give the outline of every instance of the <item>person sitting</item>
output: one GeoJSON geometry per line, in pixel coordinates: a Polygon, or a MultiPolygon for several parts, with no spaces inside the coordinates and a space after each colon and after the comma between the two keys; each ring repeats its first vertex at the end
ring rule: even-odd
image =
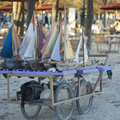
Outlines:
{"type": "Polygon", "coordinates": [[[71,25],[71,29],[77,29],[78,27],[76,20],[75,19],[71,25]]]}
{"type": "Polygon", "coordinates": [[[119,20],[117,19],[116,18],[114,24],[113,22],[113,27],[116,27],[118,24],[119,20]]]}

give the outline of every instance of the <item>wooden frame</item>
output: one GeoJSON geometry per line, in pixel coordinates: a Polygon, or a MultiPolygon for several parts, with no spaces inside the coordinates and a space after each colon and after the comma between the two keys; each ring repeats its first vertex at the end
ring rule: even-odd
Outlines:
{"type": "MultiPolygon", "coordinates": [[[[77,100],[85,97],[89,97],[94,95],[101,94],[102,92],[102,86],[103,88],[102,83],[102,79],[103,71],[99,71],[100,73],[95,85],[93,90],[92,93],[82,96],[80,96],[80,91],[79,93],[79,97],[77,97],[70,99],[55,103],[54,104],[53,89],[53,75],[48,74],[46,75],[37,75],[23,74],[11,74],[11,73],[10,71],[8,75],[7,73],[7,84],[8,98],[8,103],[13,103],[20,104],[22,103],[18,101],[14,101],[10,100],[10,87],[9,80],[9,76],[15,76],[30,77],[38,77],[38,81],[40,82],[40,78],[44,78],[45,77],[49,78],[50,82],[50,98],[52,102],[51,101],[51,106],[55,106],[59,104],[64,103],[71,101],[77,100]],[[100,90],[98,91],[96,91],[96,86],[97,88],[99,81],[100,83],[100,90]]],[[[106,57],[106,59],[104,64],[105,66],[108,60],[108,55],[103,54],[105,55],[99,54],[95,54],[93,55],[89,55],[89,57],[106,57]]],[[[78,83],[80,83],[80,77],[81,73],[77,73],[78,75],[78,83]]],[[[78,84],[79,88],[79,92],[80,90],[80,84],[78,84]]],[[[79,55],[82,56],[84,55],[79,55]]],[[[62,76],[61,74],[60,76],[62,76]]]]}

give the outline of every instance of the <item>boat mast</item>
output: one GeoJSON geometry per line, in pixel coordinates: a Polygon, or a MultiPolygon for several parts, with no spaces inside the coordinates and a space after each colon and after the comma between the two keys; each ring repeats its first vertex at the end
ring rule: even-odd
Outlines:
{"type": "Polygon", "coordinates": [[[12,27],[12,38],[11,42],[12,46],[12,56],[14,56],[14,43],[13,36],[14,24],[14,14],[12,12],[12,21],[11,19],[12,27]]]}
{"type": "Polygon", "coordinates": [[[64,7],[64,62],[65,60],[65,48],[66,36],[66,7],[64,7]]]}
{"type": "MultiPolygon", "coordinates": [[[[35,11],[33,11],[34,19],[33,26],[36,28],[33,30],[36,30],[36,34],[35,41],[34,45],[35,43],[34,56],[34,60],[36,60],[37,56],[37,37],[38,39],[37,35],[37,25],[34,24],[36,24],[35,21],[36,23],[36,18],[35,11]]],[[[33,32],[34,32],[34,31],[33,31],[33,32]]]]}
{"type": "Polygon", "coordinates": [[[38,24],[36,24],[36,33],[35,46],[35,52],[36,54],[35,59],[37,59],[38,53],[38,24]]]}
{"type": "Polygon", "coordinates": [[[85,42],[84,35],[84,28],[82,26],[82,39],[83,45],[82,43],[83,48],[82,46],[83,50],[83,67],[87,66],[85,64],[85,50],[84,49],[85,45],[84,47],[85,42]]]}

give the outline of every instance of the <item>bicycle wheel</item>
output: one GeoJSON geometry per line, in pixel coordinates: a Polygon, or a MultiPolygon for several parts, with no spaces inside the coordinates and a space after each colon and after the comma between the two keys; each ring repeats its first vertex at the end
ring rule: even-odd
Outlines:
{"type": "Polygon", "coordinates": [[[49,106],[50,109],[54,111],[54,107],[53,106],[49,106]]]}
{"type": "MultiPolygon", "coordinates": [[[[91,108],[93,100],[93,96],[89,97],[85,97],[78,100],[76,100],[76,102],[77,108],[80,114],[85,114],[89,112],[91,108]]],[[[86,82],[86,80],[84,79],[80,81],[80,95],[83,96],[91,93],[92,89],[92,87],[90,83],[91,82],[86,82]]],[[[79,91],[78,93],[79,89],[77,87],[77,91],[76,95],[78,98],[79,95],[79,91]]]]}
{"type": "MultiPolygon", "coordinates": [[[[71,119],[74,112],[75,106],[75,101],[71,101],[57,105],[54,107],[56,114],[58,118],[58,119],[63,120],[69,120],[71,119]]],[[[62,82],[64,83],[61,83],[58,87],[55,92],[55,97],[54,99],[56,99],[53,101],[58,102],[66,100],[73,98],[74,98],[74,93],[70,84],[66,82],[62,82]]]]}
{"type": "Polygon", "coordinates": [[[25,118],[30,119],[36,117],[39,113],[41,109],[42,105],[36,105],[24,104],[24,108],[22,105],[20,105],[22,113],[25,118]]]}

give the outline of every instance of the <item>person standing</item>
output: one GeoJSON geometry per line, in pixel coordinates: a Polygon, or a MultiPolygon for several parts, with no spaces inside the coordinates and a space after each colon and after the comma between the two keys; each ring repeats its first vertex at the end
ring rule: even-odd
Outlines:
{"type": "Polygon", "coordinates": [[[45,24],[48,24],[48,16],[46,14],[45,19],[45,24]]]}
{"type": "Polygon", "coordinates": [[[45,14],[43,14],[43,26],[45,26],[45,14]]]}
{"type": "Polygon", "coordinates": [[[2,13],[1,19],[1,23],[5,24],[4,23],[4,15],[2,13]]]}

